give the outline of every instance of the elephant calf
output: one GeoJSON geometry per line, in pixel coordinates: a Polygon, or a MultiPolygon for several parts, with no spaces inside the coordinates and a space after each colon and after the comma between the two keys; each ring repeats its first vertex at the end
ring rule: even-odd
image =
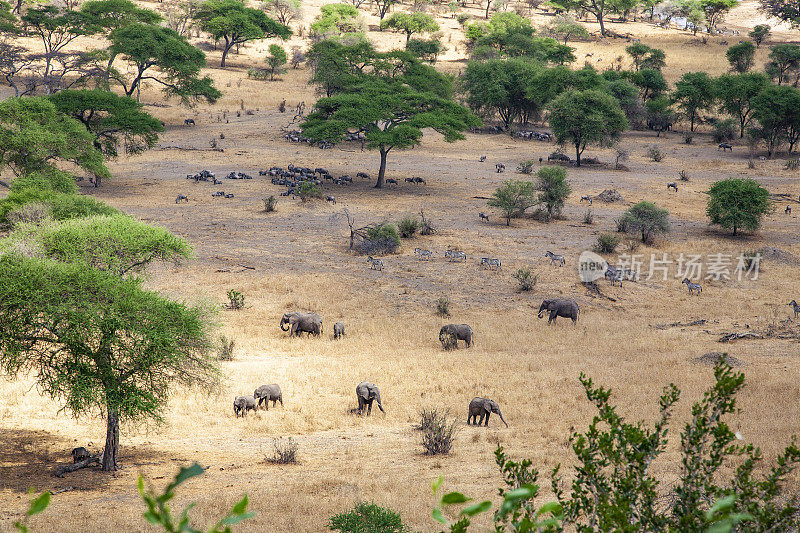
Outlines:
{"type": "Polygon", "coordinates": [[[357,386],[356,390],[358,402],[358,413],[363,415],[364,406],[367,406],[367,415],[370,415],[373,401],[377,401],[378,408],[385,413],[381,403],[380,392],[377,386],[369,382],[363,381],[357,386]]]}
{"type": "Polygon", "coordinates": [[[279,400],[283,408],[282,393],[279,385],[275,384],[268,385],[262,385],[255,390],[253,396],[258,402],[259,409],[263,403],[267,411],[268,409],[268,402],[273,400],[273,408],[279,400]]]}
{"type": "Polygon", "coordinates": [[[91,456],[90,452],[84,447],[76,447],[71,452],[73,459],[73,463],[78,463],[85,460],[90,458],[91,456]]]}
{"type": "Polygon", "coordinates": [[[479,426],[483,424],[484,426],[488,427],[489,418],[491,413],[496,413],[507,428],[508,426],[504,419],[497,403],[489,399],[479,397],[475,397],[470,402],[468,410],[468,419],[467,424],[475,423],[479,426]]]}
{"type": "Polygon", "coordinates": [[[469,348],[473,343],[473,330],[468,324],[449,324],[442,327],[439,335],[439,339],[445,349],[456,348],[458,340],[464,340],[467,348],[469,348]]]}
{"type": "Polygon", "coordinates": [[[574,325],[578,319],[579,309],[578,303],[571,299],[549,299],[543,301],[538,312],[538,318],[542,318],[544,312],[549,310],[550,314],[548,321],[548,324],[553,323],[556,319],[557,316],[571,318],[574,325]]]}
{"type": "Polygon", "coordinates": [[[339,338],[344,336],[345,334],[345,325],[343,322],[339,321],[334,324],[334,339],[339,339],[339,338]]]}
{"type": "Polygon", "coordinates": [[[240,416],[244,417],[248,410],[257,410],[257,402],[254,396],[239,396],[234,400],[233,405],[234,411],[237,418],[240,416]]]}

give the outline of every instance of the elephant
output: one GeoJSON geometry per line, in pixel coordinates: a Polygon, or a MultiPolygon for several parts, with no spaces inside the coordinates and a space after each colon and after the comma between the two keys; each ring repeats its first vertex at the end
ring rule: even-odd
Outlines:
{"type": "Polygon", "coordinates": [[[495,401],[488,399],[479,397],[475,397],[470,402],[468,410],[468,419],[467,424],[469,425],[474,421],[479,426],[483,424],[484,426],[488,427],[489,418],[491,413],[496,413],[507,427],[509,426],[504,419],[498,405],[495,401]]]}
{"type": "Polygon", "coordinates": [[[241,415],[243,417],[245,416],[248,410],[257,410],[257,402],[254,396],[238,396],[233,403],[234,411],[237,418],[241,415]]]}
{"type": "Polygon", "coordinates": [[[79,447],[72,449],[71,454],[73,458],[73,463],[78,463],[85,460],[90,458],[91,456],[90,452],[84,447],[79,447]]]}
{"type": "Polygon", "coordinates": [[[543,301],[538,312],[538,318],[542,318],[544,311],[550,311],[548,323],[549,324],[555,321],[557,316],[571,318],[574,325],[578,319],[579,309],[578,304],[572,299],[549,299],[543,301]]]}
{"type": "Polygon", "coordinates": [[[339,321],[334,324],[334,339],[339,339],[339,338],[344,336],[345,334],[345,325],[343,322],[339,321]]]}
{"type": "Polygon", "coordinates": [[[468,324],[449,324],[442,327],[439,335],[439,339],[445,349],[452,348],[457,348],[457,340],[464,340],[467,348],[471,347],[473,343],[473,330],[468,324]]]}
{"type": "Polygon", "coordinates": [[[292,312],[290,313],[285,313],[281,319],[280,326],[283,331],[290,331],[290,337],[297,336],[302,332],[319,336],[323,330],[323,325],[321,317],[315,313],[306,313],[292,312]],[[290,329],[283,326],[288,324],[292,327],[290,329]]]}
{"type": "Polygon", "coordinates": [[[268,385],[262,385],[255,390],[253,396],[258,402],[259,409],[263,403],[267,411],[269,409],[268,405],[269,401],[273,401],[273,408],[279,400],[283,408],[282,392],[279,385],[275,384],[268,385]]]}
{"type": "Polygon", "coordinates": [[[367,407],[367,415],[370,415],[373,401],[377,400],[378,407],[384,414],[385,412],[381,402],[380,392],[377,386],[369,382],[363,381],[356,387],[356,391],[358,400],[358,413],[362,415],[365,404],[367,407]]]}

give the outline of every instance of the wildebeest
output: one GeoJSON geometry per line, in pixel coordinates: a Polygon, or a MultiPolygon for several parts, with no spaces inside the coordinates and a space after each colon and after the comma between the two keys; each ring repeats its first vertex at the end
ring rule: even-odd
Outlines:
{"type": "Polygon", "coordinates": [[[184,120],[184,124],[187,126],[195,126],[196,124],[194,119],[188,118],[184,120]]]}
{"type": "Polygon", "coordinates": [[[488,223],[489,221],[489,217],[486,213],[482,212],[479,212],[479,219],[484,220],[488,223]]]}
{"type": "Polygon", "coordinates": [[[397,180],[395,179],[389,178],[385,180],[385,183],[388,185],[393,185],[397,186],[398,184],[397,180]]]}
{"type": "Polygon", "coordinates": [[[669,182],[667,186],[667,190],[672,189],[674,189],[675,192],[679,191],[678,190],[677,184],[674,182],[669,182]]]}
{"type": "Polygon", "coordinates": [[[336,200],[335,196],[328,195],[327,197],[326,195],[326,201],[335,205],[336,204],[336,200]]]}
{"type": "Polygon", "coordinates": [[[176,197],[175,204],[176,202],[176,204],[182,201],[188,203],[188,198],[186,195],[180,194],[176,197]]]}
{"type": "Polygon", "coordinates": [[[718,145],[718,149],[723,149],[723,153],[726,150],[732,151],[733,146],[731,144],[727,143],[719,143],[718,145]]]}

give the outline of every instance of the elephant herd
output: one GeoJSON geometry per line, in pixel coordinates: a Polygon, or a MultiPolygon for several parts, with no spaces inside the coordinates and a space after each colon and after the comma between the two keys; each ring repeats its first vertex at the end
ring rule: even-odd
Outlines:
{"type": "Polygon", "coordinates": [[[252,396],[240,396],[236,397],[233,403],[234,412],[237,418],[240,416],[244,417],[248,410],[255,410],[261,407],[263,403],[266,410],[269,410],[269,401],[273,401],[273,408],[279,401],[283,407],[282,392],[280,386],[276,384],[259,386],[254,392],[252,396]]]}

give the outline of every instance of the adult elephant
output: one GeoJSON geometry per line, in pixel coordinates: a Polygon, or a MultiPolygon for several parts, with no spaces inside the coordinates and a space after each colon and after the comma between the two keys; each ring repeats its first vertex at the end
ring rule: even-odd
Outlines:
{"type": "Polygon", "coordinates": [[[471,347],[473,340],[473,330],[468,324],[447,324],[440,329],[439,339],[445,349],[456,348],[458,340],[464,340],[467,348],[471,347]]]}
{"type": "Polygon", "coordinates": [[[289,313],[285,313],[281,319],[280,326],[283,331],[290,331],[290,337],[295,336],[299,336],[300,333],[305,332],[311,335],[319,336],[323,330],[323,325],[321,317],[315,313],[308,313],[293,312],[289,313]]]}
{"type": "Polygon", "coordinates": [[[470,402],[468,410],[468,420],[467,424],[475,423],[479,426],[483,424],[488,427],[489,418],[491,413],[496,413],[507,427],[509,427],[503,417],[498,404],[494,401],[489,399],[479,397],[475,397],[470,402]]]}
{"type": "Polygon", "coordinates": [[[550,315],[548,321],[549,324],[555,321],[557,316],[571,318],[574,325],[578,319],[579,309],[578,304],[572,299],[549,299],[543,301],[539,309],[538,318],[542,318],[544,312],[549,311],[550,315]]]}
{"type": "Polygon", "coordinates": [[[363,414],[364,406],[367,406],[367,415],[370,415],[373,401],[377,401],[378,408],[385,413],[381,403],[380,392],[377,386],[369,382],[363,381],[357,386],[356,390],[358,401],[358,410],[359,414],[363,414]]]}

